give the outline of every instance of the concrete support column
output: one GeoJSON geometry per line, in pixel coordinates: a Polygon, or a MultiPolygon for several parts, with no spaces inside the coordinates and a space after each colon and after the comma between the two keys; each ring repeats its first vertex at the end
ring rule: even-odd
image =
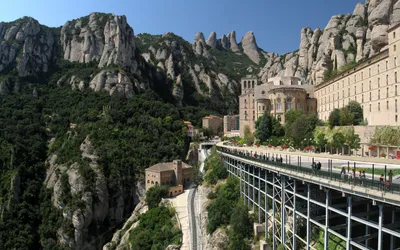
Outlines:
{"type": "Polygon", "coordinates": [[[257,192],[258,196],[258,223],[261,223],[261,168],[258,168],[258,188],[257,192]]]}
{"type": "Polygon", "coordinates": [[[255,166],[252,166],[253,184],[252,182],[253,192],[252,196],[253,204],[253,212],[257,211],[255,209],[256,198],[255,200],[255,170],[256,170],[255,166]]]}
{"type": "Polygon", "coordinates": [[[310,217],[310,193],[311,195],[310,188],[310,184],[307,184],[307,226],[306,243],[307,244],[306,249],[309,250],[310,248],[311,233],[310,217]]]}
{"type": "Polygon", "coordinates": [[[329,224],[329,190],[326,190],[326,194],[325,211],[326,215],[325,216],[325,222],[324,239],[324,249],[328,249],[329,243],[329,230],[328,232],[329,224]]]}
{"type": "Polygon", "coordinates": [[[268,213],[269,209],[268,198],[267,193],[268,195],[268,187],[267,183],[268,175],[267,177],[268,172],[269,171],[265,170],[265,202],[265,239],[267,239],[269,235],[268,234],[268,213]]]}
{"type": "Polygon", "coordinates": [[[286,180],[285,176],[282,175],[281,178],[281,239],[284,244],[286,241],[286,231],[285,227],[286,219],[286,212],[285,205],[286,201],[285,194],[285,188],[286,180]]]}
{"type": "Polygon", "coordinates": [[[293,229],[292,227],[293,235],[293,241],[292,246],[293,244],[293,249],[297,249],[297,241],[296,243],[297,238],[296,237],[297,231],[296,222],[297,224],[296,217],[296,185],[297,181],[295,179],[293,182],[293,211],[293,229]]]}
{"type": "Polygon", "coordinates": [[[347,244],[346,249],[350,249],[351,233],[351,223],[352,205],[352,196],[348,196],[347,207],[348,208],[347,211],[348,212],[347,217],[347,244]]]}
{"type": "MultiPolygon", "coordinates": [[[[369,202],[367,205],[367,218],[368,222],[370,218],[369,214],[370,212],[370,208],[371,204],[369,202]]],[[[365,235],[371,234],[370,233],[370,228],[367,224],[365,230],[365,235]]],[[[365,245],[368,249],[369,245],[369,239],[365,240],[365,245]]]]}
{"type": "Polygon", "coordinates": [[[248,200],[247,204],[249,209],[250,209],[250,173],[249,175],[250,171],[250,166],[248,166],[248,168],[246,172],[247,176],[247,202],[248,200]]]}
{"type": "Polygon", "coordinates": [[[378,230],[378,237],[377,242],[378,240],[378,246],[377,250],[382,250],[382,233],[383,217],[383,205],[379,205],[379,213],[378,230]]]}
{"type": "Polygon", "coordinates": [[[275,173],[272,173],[272,177],[273,183],[272,181],[273,187],[273,193],[272,197],[273,197],[272,201],[273,219],[273,250],[276,250],[276,213],[275,202],[276,204],[275,197],[275,178],[275,173]]]}

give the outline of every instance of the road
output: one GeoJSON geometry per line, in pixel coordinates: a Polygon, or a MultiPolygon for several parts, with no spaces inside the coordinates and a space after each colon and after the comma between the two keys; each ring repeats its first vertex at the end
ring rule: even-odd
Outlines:
{"type": "MultiPolygon", "coordinates": [[[[189,215],[190,229],[191,245],[190,250],[202,250],[202,243],[201,216],[200,207],[201,205],[200,198],[197,191],[197,187],[190,190],[188,199],[189,215]]],[[[204,167],[204,163],[208,156],[210,152],[206,152],[208,150],[202,149],[199,155],[199,160],[201,164],[200,166],[200,170],[203,175],[205,171],[204,167]]]]}
{"type": "Polygon", "coordinates": [[[192,188],[189,192],[188,201],[189,220],[190,230],[190,249],[193,250],[198,250],[197,245],[197,237],[198,239],[197,232],[197,226],[196,215],[195,210],[194,201],[196,194],[197,189],[196,188],[192,188]]]}

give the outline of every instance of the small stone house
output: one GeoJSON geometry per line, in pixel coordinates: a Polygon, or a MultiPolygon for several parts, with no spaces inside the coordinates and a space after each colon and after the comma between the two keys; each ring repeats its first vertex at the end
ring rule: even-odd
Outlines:
{"type": "Polygon", "coordinates": [[[146,169],[145,172],[146,191],[152,187],[157,185],[161,185],[170,186],[169,196],[174,196],[183,193],[184,186],[190,184],[193,178],[193,172],[194,168],[188,164],[184,163],[180,160],[174,160],[173,162],[165,163],[159,163],[152,166],[146,169]]]}

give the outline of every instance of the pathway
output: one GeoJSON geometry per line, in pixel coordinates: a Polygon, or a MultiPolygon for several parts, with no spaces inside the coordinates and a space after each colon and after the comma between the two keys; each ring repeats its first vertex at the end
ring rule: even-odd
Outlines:
{"type": "Polygon", "coordinates": [[[192,190],[185,190],[184,193],[172,198],[168,198],[165,200],[169,200],[171,202],[175,209],[177,214],[180,221],[182,233],[182,245],[180,249],[183,250],[190,250],[190,232],[188,212],[188,202],[189,192],[192,190]]]}

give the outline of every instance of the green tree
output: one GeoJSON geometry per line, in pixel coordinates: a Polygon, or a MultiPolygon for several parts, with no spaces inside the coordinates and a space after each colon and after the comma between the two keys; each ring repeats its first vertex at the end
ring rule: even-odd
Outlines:
{"type": "Polygon", "coordinates": [[[291,137],[293,140],[295,147],[299,148],[303,146],[303,143],[305,139],[313,138],[313,132],[319,122],[318,118],[314,115],[303,115],[298,119],[291,125],[290,130],[291,137]]]}
{"type": "Polygon", "coordinates": [[[360,148],[360,140],[361,142],[359,135],[354,132],[354,127],[353,129],[353,133],[351,133],[347,138],[346,136],[346,141],[349,147],[350,151],[350,155],[352,154],[352,150],[356,150],[360,148]]]}
{"type": "Polygon", "coordinates": [[[341,126],[349,126],[354,124],[354,114],[346,107],[341,109],[340,110],[340,122],[339,122],[341,126]]]}
{"type": "Polygon", "coordinates": [[[353,115],[354,117],[353,125],[359,125],[364,121],[363,112],[361,105],[358,102],[354,101],[350,101],[348,105],[344,108],[348,109],[353,115]]]}
{"type": "Polygon", "coordinates": [[[239,202],[235,207],[232,212],[232,214],[230,220],[231,230],[231,234],[238,236],[241,238],[246,238],[251,236],[252,234],[252,223],[247,207],[242,203],[244,202],[240,201],[239,202]]]}
{"type": "Polygon", "coordinates": [[[255,140],[253,133],[251,131],[249,126],[247,124],[244,128],[244,139],[247,145],[251,146],[254,142],[254,138],[255,140]]]}
{"type": "Polygon", "coordinates": [[[337,132],[333,134],[332,141],[332,145],[336,150],[337,153],[338,151],[338,149],[342,148],[344,143],[345,143],[346,140],[344,136],[341,132],[337,132]]]}
{"type": "Polygon", "coordinates": [[[335,109],[330,113],[329,118],[329,124],[330,128],[332,128],[336,126],[339,126],[340,124],[340,117],[341,117],[340,113],[340,109],[335,109]]]}
{"type": "Polygon", "coordinates": [[[229,237],[229,243],[228,250],[251,250],[251,247],[249,243],[248,244],[248,240],[244,239],[237,235],[233,235],[229,237]]]}
{"type": "Polygon", "coordinates": [[[322,151],[322,147],[324,147],[328,144],[328,140],[327,140],[325,131],[323,130],[315,130],[314,135],[314,141],[317,147],[318,146],[320,150],[321,153],[322,151]]]}
{"type": "Polygon", "coordinates": [[[264,114],[264,115],[257,119],[256,123],[255,124],[256,130],[255,134],[256,138],[260,140],[262,142],[266,142],[270,137],[274,136],[278,137],[283,135],[284,131],[281,125],[277,119],[267,114],[264,114]]]}
{"type": "Polygon", "coordinates": [[[151,187],[146,193],[146,197],[145,200],[150,210],[151,209],[157,207],[158,205],[161,201],[161,199],[167,197],[169,190],[170,189],[166,186],[153,186],[155,187],[151,187]]]}

